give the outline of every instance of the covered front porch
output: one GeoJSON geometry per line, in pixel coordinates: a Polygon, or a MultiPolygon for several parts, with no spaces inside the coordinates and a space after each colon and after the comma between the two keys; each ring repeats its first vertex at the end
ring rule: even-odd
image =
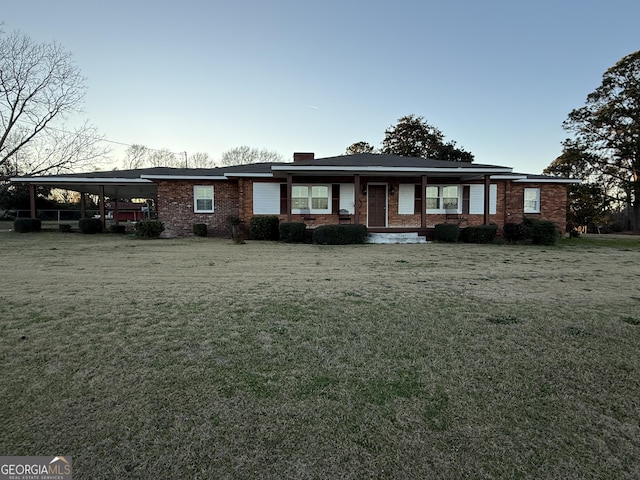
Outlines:
{"type": "Polygon", "coordinates": [[[497,185],[489,174],[474,178],[457,178],[449,176],[422,175],[418,177],[363,175],[328,177],[287,174],[281,198],[281,221],[305,223],[310,229],[325,224],[340,224],[351,223],[365,225],[370,233],[404,234],[415,233],[423,237],[429,237],[437,223],[456,223],[462,226],[490,224],[496,213],[496,199],[497,185]],[[300,187],[324,189],[326,197],[310,198],[309,202],[317,201],[316,207],[326,206],[326,211],[309,209],[304,211],[296,209],[300,187]],[[448,191],[452,198],[443,197],[448,191]]]}

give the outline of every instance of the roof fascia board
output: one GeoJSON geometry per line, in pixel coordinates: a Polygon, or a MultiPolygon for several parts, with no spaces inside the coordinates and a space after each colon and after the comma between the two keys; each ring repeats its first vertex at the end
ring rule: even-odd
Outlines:
{"type": "Polygon", "coordinates": [[[515,180],[515,183],[549,183],[572,184],[580,184],[584,181],[577,179],[565,179],[567,178],[561,179],[540,179],[527,178],[523,179],[515,180]]]}
{"type": "Polygon", "coordinates": [[[225,172],[225,176],[228,178],[229,177],[241,177],[262,178],[273,178],[273,174],[271,173],[239,173],[225,172]]]}
{"type": "Polygon", "coordinates": [[[345,166],[334,165],[330,166],[273,166],[271,170],[278,171],[290,171],[295,172],[316,171],[320,172],[325,171],[364,172],[364,173],[375,172],[389,172],[387,173],[400,172],[433,173],[462,173],[466,174],[475,173],[484,173],[488,174],[495,173],[511,173],[513,169],[505,167],[500,167],[491,169],[473,168],[425,168],[403,167],[365,167],[345,166]]]}
{"type": "Polygon", "coordinates": [[[143,178],[130,179],[126,178],[110,177],[90,177],[92,178],[84,177],[11,177],[10,181],[15,182],[44,184],[53,183],[79,183],[83,184],[87,183],[104,184],[147,184],[152,182],[143,178]]]}
{"type": "Polygon", "coordinates": [[[524,175],[492,175],[490,178],[493,180],[513,180],[515,181],[524,179],[528,178],[524,175]]]}
{"type": "Polygon", "coordinates": [[[174,175],[141,175],[141,178],[145,179],[156,180],[228,180],[227,176],[192,176],[184,175],[186,176],[174,175]]]}

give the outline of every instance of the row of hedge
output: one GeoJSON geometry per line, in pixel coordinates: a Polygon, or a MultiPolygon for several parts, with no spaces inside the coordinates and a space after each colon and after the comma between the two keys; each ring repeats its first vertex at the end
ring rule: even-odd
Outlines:
{"type": "MultiPolygon", "coordinates": [[[[278,216],[257,216],[250,219],[249,238],[253,240],[278,240],[288,243],[303,243],[309,240],[317,244],[332,245],[361,244],[365,242],[367,231],[365,225],[325,225],[314,229],[310,239],[305,224],[301,222],[280,222],[278,216]]],[[[503,238],[511,243],[529,242],[544,245],[554,245],[562,235],[554,222],[525,218],[522,223],[508,223],[503,226],[503,238]]],[[[451,243],[461,241],[468,243],[489,243],[495,240],[497,232],[497,224],[488,225],[470,226],[462,229],[456,224],[439,224],[435,226],[434,237],[436,241],[451,243]]],[[[135,224],[135,235],[141,237],[158,238],[164,229],[163,223],[158,221],[142,221],[135,224]]],[[[19,232],[37,232],[41,230],[41,223],[40,219],[20,218],[14,221],[14,231],[19,232]]],[[[103,227],[100,219],[92,218],[79,219],[79,228],[82,233],[89,234],[100,233],[103,227]]],[[[207,224],[194,224],[193,233],[200,236],[207,236],[207,224]]],[[[125,227],[121,225],[112,225],[109,230],[113,233],[125,233],[125,227]]]]}
{"type": "Polygon", "coordinates": [[[331,245],[362,244],[366,242],[367,228],[363,225],[326,225],[315,228],[312,233],[308,232],[305,224],[301,222],[280,222],[278,216],[256,216],[251,219],[249,225],[249,238],[253,240],[267,240],[272,241],[279,240],[286,243],[304,243],[310,241],[316,244],[331,245]]]}
{"type": "Polygon", "coordinates": [[[470,226],[462,229],[456,224],[439,224],[435,226],[434,235],[434,240],[441,242],[454,243],[460,241],[467,243],[490,243],[495,239],[497,232],[497,224],[488,225],[470,226]]]}
{"type": "MultiPolygon", "coordinates": [[[[541,245],[554,245],[561,237],[561,233],[555,223],[550,221],[525,218],[522,223],[508,223],[503,226],[503,236],[506,241],[510,243],[523,243],[528,242],[541,245]]],[[[495,240],[497,232],[497,225],[493,224],[489,225],[470,226],[462,229],[456,224],[439,224],[435,226],[434,237],[436,241],[452,243],[460,241],[467,243],[489,243],[495,240]]]]}
{"type": "Polygon", "coordinates": [[[555,223],[551,221],[525,218],[522,223],[506,223],[503,228],[503,238],[510,243],[518,243],[530,241],[534,244],[545,245],[554,245],[561,238],[562,234],[555,223]]]}
{"type": "MultiPolygon", "coordinates": [[[[156,221],[142,221],[135,224],[135,235],[141,237],[158,238],[164,229],[163,222],[156,221]]],[[[14,221],[14,231],[19,233],[36,232],[41,231],[41,220],[30,218],[19,218],[14,221]]],[[[100,219],[92,218],[85,218],[78,221],[78,227],[81,233],[86,234],[94,234],[102,232],[102,223],[100,219]]],[[[127,231],[125,225],[114,224],[109,226],[109,232],[123,234],[127,231]]],[[[71,226],[66,224],[60,224],[59,228],[61,232],[67,232],[71,231],[71,226]]]]}

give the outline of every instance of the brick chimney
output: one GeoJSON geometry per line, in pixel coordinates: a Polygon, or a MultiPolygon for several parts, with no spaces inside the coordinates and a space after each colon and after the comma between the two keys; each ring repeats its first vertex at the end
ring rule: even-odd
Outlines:
{"type": "Polygon", "coordinates": [[[293,161],[295,162],[305,160],[314,160],[314,156],[315,156],[314,152],[294,152],[293,157],[293,161]]]}

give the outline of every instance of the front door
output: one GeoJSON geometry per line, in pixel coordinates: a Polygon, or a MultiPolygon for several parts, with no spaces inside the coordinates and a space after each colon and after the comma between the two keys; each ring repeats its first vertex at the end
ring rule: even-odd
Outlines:
{"type": "Polygon", "coordinates": [[[387,214],[386,209],[387,211],[386,185],[368,185],[367,189],[368,195],[368,227],[386,227],[387,214]]]}

